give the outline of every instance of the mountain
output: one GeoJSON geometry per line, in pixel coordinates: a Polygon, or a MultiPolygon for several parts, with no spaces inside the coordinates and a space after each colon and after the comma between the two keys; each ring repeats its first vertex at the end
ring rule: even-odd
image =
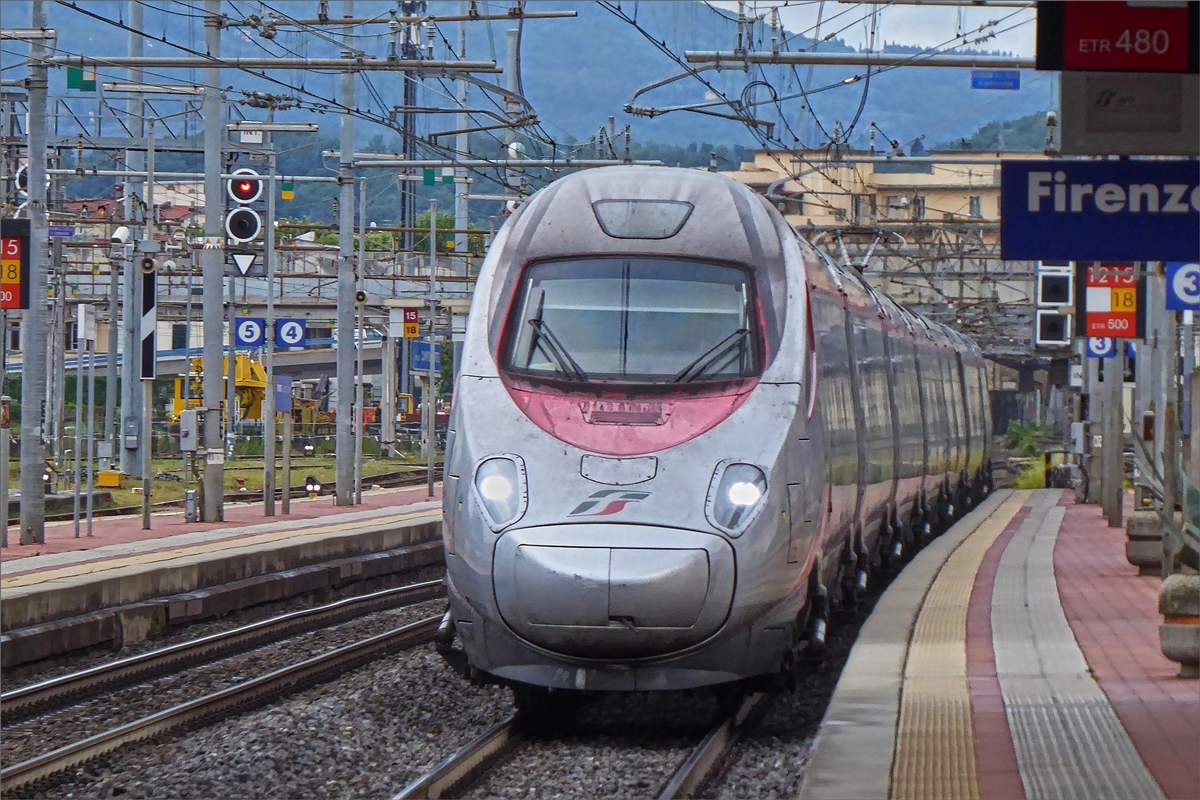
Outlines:
{"type": "MultiPolygon", "coordinates": [[[[703,141],[754,146],[756,140],[741,123],[687,112],[673,112],[651,119],[629,115],[623,109],[641,87],[682,72],[680,65],[658,50],[651,39],[681,55],[686,50],[733,49],[736,26],[726,13],[697,2],[625,3],[622,12],[636,21],[646,34],[597,3],[564,1],[532,4],[531,11],[572,10],[579,14],[574,19],[532,19],[520,24],[522,88],[535,107],[548,137],[558,142],[586,141],[612,116],[618,129],[631,124],[634,140],[684,144],[703,141]]],[[[972,91],[968,69],[899,68],[848,85],[843,82],[864,72],[854,67],[805,68],[765,67],[749,75],[737,70],[703,73],[714,87],[729,97],[751,102],[757,117],[774,122],[785,145],[795,136],[807,144],[816,144],[839,123],[846,129],[863,103],[854,134],[865,143],[869,123],[875,122],[888,138],[904,142],[923,134],[931,141],[964,137],[989,121],[1021,117],[1053,107],[1051,73],[1024,72],[1020,91],[972,91]],[[820,126],[802,110],[800,97],[784,102],[782,118],[762,81],[770,83],[779,95],[795,95],[804,84],[820,126]]],[[[99,20],[67,5],[47,3],[61,54],[123,55],[129,35],[117,26],[128,20],[128,3],[107,1],[79,4],[99,20]]],[[[270,42],[246,26],[225,32],[222,45],[226,56],[261,57],[269,53],[307,58],[338,57],[338,29],[328,27],[319,34],[300,34],[282,27],[270,42]]],[[[199,2],[167,3],[145,5],[146,56],[181,55],[162,40],[203,51],[203,11],[199,2]]],[[[336,98],[337,77],[309,70],[284,70],[270,73],[278,83],[226,70],[233,95],[248,88],[285,95],[294,85],[302,102],[315,103],[336,98]]],[[[505,64],[508,29],[518,27],[516,22],[476,22],[469,26],[468,58],[505,64]]],[[[374,73],[359,84],[355,107],[381,119],[399,102],[401,79],[386,73],[374,73]]],[[[638,98],[637,104],[660,107],[705,101],[707,89],[690,76],[638,98]]],[[[225,2],[222,9],[235,21],[271,6],[300,17],[314,17],[317,3],[283,2],[253,4],[225,2]]],[[[436,79],[424,81],[417,102],[422,105],[449,105],[454,86],[436,79]]],[[[387,26],[378,26],[354,41],[380,57],[388,51],[387,26]]],[[[457,23],[446,23],[434,33],[433,57],[445,59],[447,43],[457,43],[457,23]]],[[[7,26],[28,25],[30,3],[4,1],[3,14],[7,26]]],[[[202,81],[203,71],[148,70],[146,80],[202,81]]],[[[357,17],[385,16],[396,3],[360,0],[354,7],[357,17]]],[[[421,134],[453,128],[452,117],[437,115],[422,119],[421,134]]],[[[431,2],[428,12],[437,16],[458,13],[458,2],[431,2]]],[[[3,61],[6,66],[20,62],[21,44],[5,43],[3,61]]],[[[819,45],[822,52],[853,51],[836,37],[819,45]]],[[[65,92],[65,70],[52,70],[51,92],[65,92]]],[[[755,47],[769,49],[768,33],[760,23],[755,29],[755,47]]],[[[320,119],[324,134],[336,136],[337,119],[331,114],[320,119]]],[[[480,91],[472,91],[473,106],[498,110],[480,91]]],[[[364,143],[380,128],[359,122],[358,135],[364,143]]],[[[101,70],[100,80],[125,80],[123,70],[101,70]]],[[[812,41],[800,36],[787,44],[791,50],[810,47],[812,41]]],[[[884,51],[913,52],[918,48],[888,43],[884,51]]],[[[313,116],[310,110],[281,114],[280,119],[313,116]]],[[[504,76],[484,76],[485,80],[504,81],[504,76]]],[[[339,14],[341,2],[329,4],[339,14]]]]}

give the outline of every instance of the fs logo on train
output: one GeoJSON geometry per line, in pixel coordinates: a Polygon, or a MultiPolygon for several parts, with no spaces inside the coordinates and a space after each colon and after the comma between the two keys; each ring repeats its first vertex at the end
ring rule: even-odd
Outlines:
{"type": "Polygon", "coordinates": [[[642,501],[650,496],[652,492],[613,490],[602,490],[594,493],[586,500],[580,503],[568,516],[575,517],[609,516],[620,512],[628,505],[642,501]]]}

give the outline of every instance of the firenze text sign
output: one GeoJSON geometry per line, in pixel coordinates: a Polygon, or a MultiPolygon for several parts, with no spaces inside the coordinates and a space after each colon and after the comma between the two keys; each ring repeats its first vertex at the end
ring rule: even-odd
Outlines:
{"type": "Polygon", "coordinates": [[[1148,261],[1200,261],[1200,161],[1082,161],[1062,160],[1012,160],[1001,163],[1001,257],[1006,260],[1148,261]]]}

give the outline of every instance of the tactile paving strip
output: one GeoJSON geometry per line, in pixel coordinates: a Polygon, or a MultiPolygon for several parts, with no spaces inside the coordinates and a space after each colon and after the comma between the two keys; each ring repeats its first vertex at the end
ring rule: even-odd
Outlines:
{"type": "Polygon", "coordinates": [[[966,623],[970,596],[977,572],[986,553],[1024,503],[1028,492],[1014,494],[953,552],[941,568],[924,601],[913,631],[906,659],[892,775],[891,796],[897,800],[928,798],[932,800],[972,800],[979,797],[966,662],[966,623]]]}
{"type": "Polygon", "coordinates": [[[993,591],[992,624],[996,666],[1027,800],[1067,798],[1129,800],[1159,800],[1165,796],[1145,766],[1110,704],[1091,673],[1063,612],[1054,575],[1053,551],[1065,509],[1057,505],[1058,492],[1038,491],[1029,514],[1001,556],[993,591]]]}

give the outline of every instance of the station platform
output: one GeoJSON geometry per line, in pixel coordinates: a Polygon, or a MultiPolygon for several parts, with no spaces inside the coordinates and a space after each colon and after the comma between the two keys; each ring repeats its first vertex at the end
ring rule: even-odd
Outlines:
{"type": "Polygon", "coordinates": [[[874,798],[1114,798],[1200,798],[1200,687],[1195,679],[1178,678],[1179,665],[1162,656],[1159,638],[1158,577],[1141,575],[1125,558],[1125,530],[1108,527],[1097,506],[1075,505],[1072,493],[1060,490],[1014,491],[1000,490],[919,553],[889,587],[860,631],[811,751],[800,796],[806,800],[874,798]]]}
{"type": "Polygon", "coordinates": [[[74,535],[74,522],[47,523],[45,544],[16,544],[17,530],[10,529],[10,546],[0,550],[0,664],[8,666],[111,641],[115,646],[144,638],[148,629],[209,618],[238,608],[336,589],[348,583],[441,568],[441,492],[438,484],[432,499],[424,486],[364,491],[362,505],[337,507],[329,496],[292,501],[290,515],[265,518],[261,504],[226,504],[223,523],[185,523],[183,513],[155,513],[151,530],[142,530],[141,516],[95,518],[92,537],[74,535]]]}

